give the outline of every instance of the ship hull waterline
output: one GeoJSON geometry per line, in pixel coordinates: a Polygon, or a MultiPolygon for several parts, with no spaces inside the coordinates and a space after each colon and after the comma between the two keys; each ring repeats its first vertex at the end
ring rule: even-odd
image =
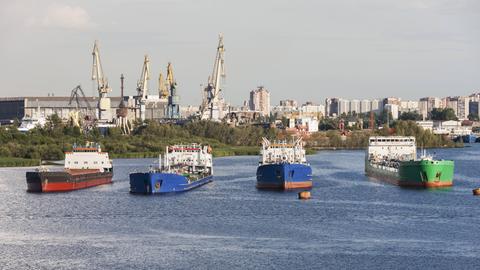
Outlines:
{"type": "Polygon", "coordinates": [[[64,192],[78,190],[106,184],[111,184],[112,182],[113,172],[90,172],[73,174],[66,172],[27,172],[26,176],[27,178],[27,191],[35,193],[64,192]]]}
{"type": "Polygon", "coordinates": [[[306,189],[311,189],[313,185],[312,176],[312,170],[310,166],[305,164],[284,163],[282,164],[272,164],[260,165],[257,169],[257,183],[256,187],[259,189],[285,190],[306,189]]]}
{"type": "Polygon", "coordinates": [[[398,170],[388,170],[383,168],[375,167],[366,160],[365,167],[366,175],[375,179],[403,187],[422,188],[440,188],[453,186],[453,179],[454,165],[453,161],[444,160],[438,161],[420,160],[422,161],[414,161],[402,162],[398,170]]]}
{"type": "Polygon", "coordinates": [[[172,173],[153,172],[149,173],[134,173],[130,174],[130,193],[135,194],[160,194],[184,192],[197,188],[213,181],[213,175],[206,175],[197,180],[189,181],[187,177],[182,175],[172,173]]]}

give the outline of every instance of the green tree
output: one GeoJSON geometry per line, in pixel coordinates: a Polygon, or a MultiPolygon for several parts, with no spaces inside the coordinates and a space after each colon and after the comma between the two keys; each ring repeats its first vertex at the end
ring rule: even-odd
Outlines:
{"type": "Polygon", "coordinates": [[[430,114],[431,121],[432,120],[443,121],[454,120],[458,120],[453,109],[451,108],[447,108],[443,109],[439,108],[433,108],[433,109],[430,114]]]}
{"type": "Polygon", "coordinates": [[[403,112],[399,117],[400,120],[409,120],[418,121],[422,120],[422,116],[419,113],[415,112],[403,112]]]}

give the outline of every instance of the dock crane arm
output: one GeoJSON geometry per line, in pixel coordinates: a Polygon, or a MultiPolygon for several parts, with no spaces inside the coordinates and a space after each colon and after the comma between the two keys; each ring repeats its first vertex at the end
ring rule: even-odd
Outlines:
{"type": "Polygon", "coordinates": [[[104,74],[100,58],[99,48],[98,45],[98,41],[95,41],[94,46],[92,53],[93,58],[92,75],[92,80],[96,81],[97,85],[97,89],[100,98],[106,97],[106,94],[112,90],[109,86],[108,81],[104,74]]]}
{"type": "Polygon", "coordinates": [[[150,70],[149,59],[148,55],[145,55],[144,59],[144,63],[142,69],[142,70],[139,81],[137,83],[137,90],[138,96],[141,96],[143,100],[147,98],[148,92],[148,80],[150,80],[150,70]]]}

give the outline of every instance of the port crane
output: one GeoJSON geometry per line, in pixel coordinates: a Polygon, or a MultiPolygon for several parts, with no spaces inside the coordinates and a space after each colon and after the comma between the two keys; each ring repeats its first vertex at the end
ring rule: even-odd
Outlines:
{"type": "Polygon", "coordinates": [[[217,48],[217,52],[215,60],[214,65],[213,71],[211,76],[209,76],[207,86],[203,90],[203,99],[202,104],[200,108],[201,119],[207,119],[216,121],[220,121],[223,116],[224,102],[221,96],[221,80],[225,78],[224,56],[225,48],[224,50],[223,36],[221,33],[219,36],[219,42],[217,48]]]}
{"type": "Polygon", "coordinates": [[[139,107],[140,111],[140,118],[143,122],[145,120],[146,102],[146,100],[148,96],[148,80],[150,80],[150,61],[148,55],[145,55],[141,73],[140,78],[137,82],[137,107],[139,107]]]}
{"type": "Polygon", "coordinates": [[[162,73],[159,74],[159,79],[158,81],[159,85],[158,89],[159,93],[159,98],[163,100],[164,100],[168,99],[169,93],[164,79],[162,73]]]}
{"type": "Polygon", "coordinates": [[[111,90],[108,83],[108,79],[105,77],[100,58],[99,48],[98,41],[95,41],[92,54],[93,58],[92,77],[91,77],[93,81],[96,81],[99,98],[98,105],[97,110],[98,108],[98,120],[102,121],[107,122],[112,120],[111,111],[111,102],[107,95],[111,90]]]}
{"type": "Polygon", "coordinates": [[[166,117],[172,119],[176,119],[180,118],[179,99],[176,88],[177,84],[174,78],[173,73],[173,68],[171,63],[169,62],[167,66],[167,83],[169,92],[167,110],[166,117]]]}
{"type": "Polygon", "coordinates": [[[79,126],[82,124],[85,129],[88,129],[94,126],[95,120],[94,111],[89,102],[80,84],[71,90],[71,94],[68,105],[72,105],[75,100],[76,109],[69,114],[70,118],[75,126],[79,126]],[[81,102],[82,100],[87,107],[86,111],[82,117],[80,113],[81,102]],[[82,122],[79,120],[82,119],[82,122]]]}
{"type": "Polygon", "coordinates": [[[148,82],[150,79],[150,61],[148,55],[145,55],[141,73],[140,78],[137,83],[137,93],[139,98],[144,100],[147,99],[148,93],[148,82]]]}

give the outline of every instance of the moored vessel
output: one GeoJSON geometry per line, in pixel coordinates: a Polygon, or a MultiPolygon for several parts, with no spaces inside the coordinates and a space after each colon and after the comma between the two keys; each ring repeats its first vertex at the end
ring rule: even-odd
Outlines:
{"type": "Polygon", "coordinates": [[[290,143],[283,141],[274,142],[272,143],[264,137],[262,142],[261,159],[256,173],[257,181],[257,188],[262,189],[277,189],[284,190],[300,188],[308,189],[312,187],[312,170],[306,159],[306,154],[303,145],[302,139],[300,138],[290,143]]]}
{"type": "Polygon", "coordinates": [[[113,170],[112,161],[110,160],[107,152],[102,152],[101,148],[99,144],[87,144],[87,146],[80,146],[74,145],[72,152],[65,152],[65,160],[64,169],[59,171],[51,170],[44,167],[40,167],[35,171],[26,173],[27,191],[32,192],[52,192],[69,191],[91,187],[111,183],[113,175],[113,170]]]}
{"type": "Polygon", "coordinates": [[[415,137],[393,136],[384,137],[382,136],[369,137],[369,143],[366,154],[365,163],[365,169],[366,175],[384,181],[397,185],[407,187],[421,187],[425,188],[444,187],[453,186],[454,161],[450,160],[437,160],[423,152],[423,153],[418,159],[417,154],[417,150],[415,137]]]}
{"type": "Polygon", "coordinates": [[[188,145],[175,145],[166,147],[164,158],[159,157],[159,164],[158,168],[151,168],[149,172],[139,172],[130,174],[130,192],[142,194],[156,194],[187,191],[213,181],[213,166],[212,149],[208,146],[203,146],[196,144],[190,144],[188,145]]]}

